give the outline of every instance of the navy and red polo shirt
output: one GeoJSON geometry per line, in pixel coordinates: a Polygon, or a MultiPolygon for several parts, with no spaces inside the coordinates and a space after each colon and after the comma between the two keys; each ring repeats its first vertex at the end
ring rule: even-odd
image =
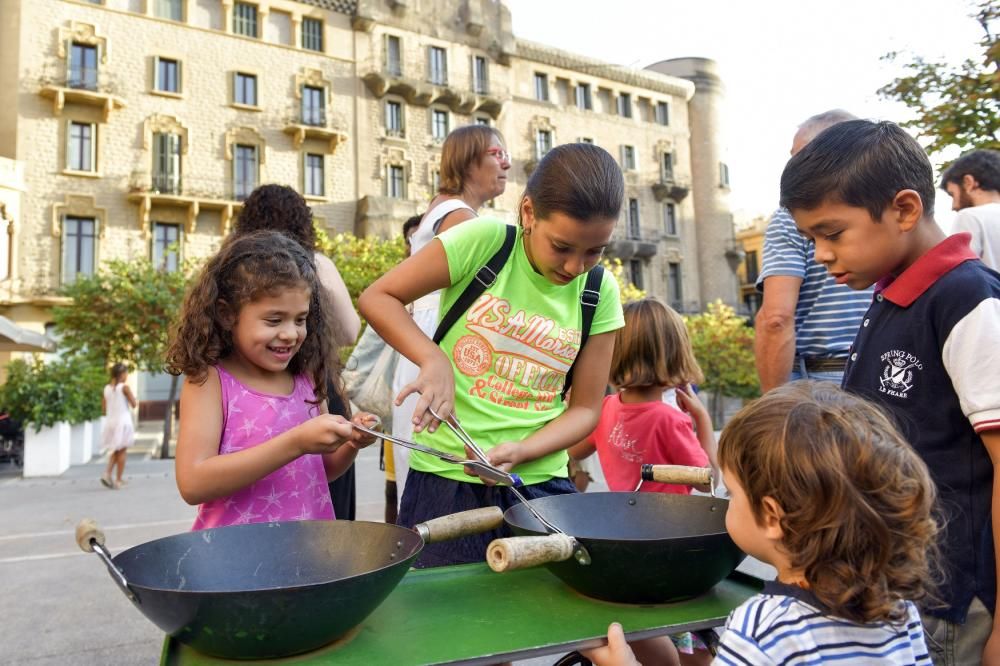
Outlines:
{"type": "Polygon", "coordinates": [[[991,517],[993,464],[978,433],[1000,428],[1000,275],[986,267],[969,248],[969,233],[948,237],[917,260],[894,280],[888,278],[877,284],[873,301],[862,322],[846,366],[842,387],[885,407],[895,418],[900,429],[926,463],[937,486],[940,506],[946,522],[941,540],[945,580],[937,595],[948,607],[926,609],[928,613],[956,623],[964,623],[970,602],[977,596],[993,614],[996,603],[996,576],[991,517]]]}

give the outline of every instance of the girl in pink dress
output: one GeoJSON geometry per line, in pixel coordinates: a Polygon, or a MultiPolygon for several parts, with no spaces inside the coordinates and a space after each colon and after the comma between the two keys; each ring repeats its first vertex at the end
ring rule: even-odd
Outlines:
{"type": "MultiPolygon", "coordinates": [[[[345,418],[326,413],[326,375],[336,358],[336,349],[330,335],[329,308],[311,257],[296,242],[277,232],[262,231],[226,240],[217,254],[208,261],[187,295],[167,353],[167,370],[185,376],[180,398],[180,424],[176,455],[176,480],[183,499],[200,507],[193,529],[270,521],[334,519],[327,481],[338,477],[373,438],[361,435],[345,418]]],[[[371,425],[375,420],[370,414],[357,414],[354,421],[371,425]]]]}

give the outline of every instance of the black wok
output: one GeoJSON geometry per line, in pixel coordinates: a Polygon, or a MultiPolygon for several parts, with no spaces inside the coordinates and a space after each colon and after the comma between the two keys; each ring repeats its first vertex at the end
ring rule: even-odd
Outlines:
{"type": "Polygon", "coordinates": [[[634,492],[606,492],[559,495],[531,500],[531,505],[549,521],[580,542],[589,552],[591,563],[584,566],[571,557],[573,549],[558,535],[550,535],[523,505],[516,505],[505,511],[504,520],[517,537],[493,541],[486,555],[490,566],[498,571],[542,564],[576,591],[601,600],[625,603],[661,603],[693,597],[705,592],[734,571],[745,556],[732,541],[725,529],[726,500],[704,496],[634,492]],[[545,537],[527,541],[523,536],[545,537]]]}
{"type": "Polygon", "coordinates": [[[93,521],[85,520],[76,528],[79,547],[100,555],[120,588],[141,612],[167,634],[205,654],[224,658],[251,659],[283,657],[317,648],[338,639],[365,619],[395,588],[421,550],[431,531],[440,539],[456,536],[451,529],[430,530],[421,525],[420,532],[389,524],[353,521],[311,521],[264,523],[216,528],[165,537],[128,549],[112,558],[104,546],[104,536],[93,521]]]}

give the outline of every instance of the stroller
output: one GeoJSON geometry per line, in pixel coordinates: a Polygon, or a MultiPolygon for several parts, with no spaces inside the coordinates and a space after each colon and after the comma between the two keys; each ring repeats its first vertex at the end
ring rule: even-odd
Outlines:
{"type": "Polygon", "coordinates": [[[9,462],[19,469],[23,467],[24,441],[24,430],[19,422],[10,418],[8,414],[2,413],[0,417],[0,463],[9,462]]]}

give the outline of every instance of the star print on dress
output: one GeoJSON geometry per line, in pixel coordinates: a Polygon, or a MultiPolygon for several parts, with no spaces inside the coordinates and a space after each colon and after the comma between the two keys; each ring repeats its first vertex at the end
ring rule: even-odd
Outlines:
{"type": "Polygon", "coordinates": [[[249,524],[256,521],[255,519],[262,517],[258,514],[253,513],[253,506],[251,502],[245,511],[241,510],[237,508],[238,517],[235,522],[235,524],[249,524]]]}
{"type": "Polygon", "coordinates": [[[265,510],[270,509],[273,505],[280,509],[281,505],[280,498],[288,492],[286,491],[277,492],[273,484],[272,483],[270,494],[261,497],[260,499],[266,502],[265,510]]]}
{"type": "Polygon", "coordinates": [[[244,418],[243,424],[240,428],[248,437],[253,434],[256,428],[255,424],[257,419],[244,418]]]}

